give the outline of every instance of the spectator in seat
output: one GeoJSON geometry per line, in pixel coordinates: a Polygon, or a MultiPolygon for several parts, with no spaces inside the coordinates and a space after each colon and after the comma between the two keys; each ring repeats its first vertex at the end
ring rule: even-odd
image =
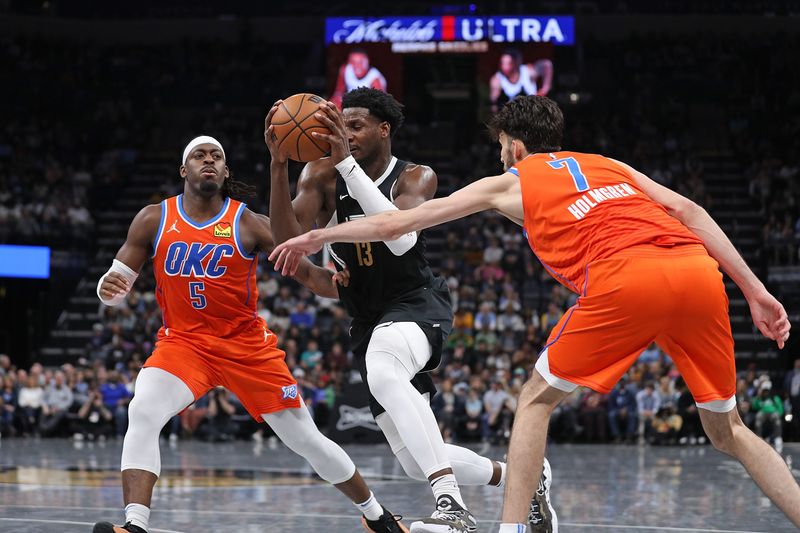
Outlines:
{"type": "Polygon", "coordinates": [[[605,397],[596,391],[587,390],[581,401],[579,413],[579,419],[584,429],[584,434],[586,442],[605,442],[607,439],[607,426],[608,414],[605,405],[605,397]]]}
{"type": "Polygon", "coordinates": [[[626,377],[623,376],[619,383],[611,393],[609,397],[608,410],[609,426],[612,437],[616,443],[624,440],[631,443],[635,438],[637,426],[637,407],[636,396],[626,377]],[[620,430],[620,423],[624,424],[624,436],[620,430]]]}
{"type": "Polygon", "coordinates": [[[66,433],[68,429],[66,426],[68,421],[67,415],[73,403],[73,394],[71,389],[66,383],[66,379],[62,370],[55,373],[53,381],[46,389],[44,395],[43,416],[41,422],[41,431],[43,436],[58,436],[66,433]]]}
{"type": "Polygon", "coordinates": [[[208,392],[208,405],[207,416],[206,437],[210,442],[220,442],[233,440],[236,430],[236,426],[232,419],[236,412],[236,408],[229,396],[228,391],[221,387],[217,387],[208,392]]]}
{"type": "Polygon", "coordinates": [[[0,435],[5,435],[12,436],[16,434],[16,429],[15,425],[17,401],[17,393],[14,386],[14,379],[11,374],[7,374],[2,379],[2,388],[0,388],[0,435]]]}
{"type": "Polygon", "coordinates": [[[755,422],[755,432],[763,438],[767,439],[771,436],[776,448],[780,449],[782,445],[782,426],[784,411],[783,400],[777,395],[772,393],[772,385],[770,381],[763,381],[759,388],[759,394],[753,399],[752,406],[755,422]],[[772,433],[768,436],[765,432],[765,423],[768,423],[772,433]]]}
{"type": "Polygon", "coordinates": [[[76,427],[77,431],[73,437],[77,440],[82,440],[87,437],[93,440],[99,438],[104,438],[112,433],[113,429],[112,424],[113,414],[104,403],[102,394],[98,389],[95,383],[92,383],[89,388],[87,397],[77,414],[77,418],[76,427]]]}
{"type": "Polygon", "coordinates": [[[639,442],[642,443],[649,439],[652,428],[653,419],[661,406],[660,399],[656,393],[652,382],[647,382],[644,389],[638,392],[636,396],[636,400],[638,412],[638,428],[639,442]]]}
{"type": "MultiPolygon", "coordinates": [[[[794,435],[795,439],[800,439],[800,357],[794,361],[794,368],[787,373],[784,382],[784,390],[789,397],[792,408],[792,426],[794,429],[794,435]]],[[[800,233],[800,219],[798,219],[798,230],[800,233]]]]}
{"type": "Polygon", "coordinates": [[[672,404],[667,404],[658,410],[652,421],[652,427],[651,442],[655,445],[661,445],[676,444],[683,422],[672,404]]]}
{"type": "Polygon", "coordinates": [[[44,402],[44,391],[35,375],[31,374],[27,378],[25,385],[21,387],[18,392],[17,405],[18,409],[17,414],[19,420],[21,431],[24,436],[32,434],[38,436],[40,419],[44,402]]]}

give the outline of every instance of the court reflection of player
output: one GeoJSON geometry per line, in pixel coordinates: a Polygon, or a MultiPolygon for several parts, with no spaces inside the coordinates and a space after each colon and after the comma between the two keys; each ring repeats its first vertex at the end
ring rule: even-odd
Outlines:
{"type": "Polygon", "coordinates": [[[370,61],[367,52],[362,49],[355,49],[349,52],[347,62],[340,67],[334,92],[330,100],[335,103],[337,107],[341,109],[342,97],[345,93],[360,87],[368,87],[377,89],[386,92],[387,88],[387,81],[381,72],[375,67],[370,65],[370,61]]]}
{"type": "Polygon", "coordinates": [[[553,73],[553,65],[549,59],[541,59],[533,63],[522,64],[522,54],[517,49],[509,48],[501,54],[497,72],[490,79],[490,97],[492,104],[492,109],[495,113],[502,105],[520,95],[537,95],[546,96],[551,89],[553,73]]]}

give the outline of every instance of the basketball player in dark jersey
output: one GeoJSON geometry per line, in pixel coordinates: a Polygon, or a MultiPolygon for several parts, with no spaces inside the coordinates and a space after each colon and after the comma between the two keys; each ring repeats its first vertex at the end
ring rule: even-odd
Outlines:
{"type": "MultiPolygon", "coordinates": [[[[449,334],[453,317],[448,289],[443,278],[434,276],[425,258],[425,236],[411,233],[389,242],[335,243],[329,248],[337,269],[350,271],[350,285],[339,289],[340,298],[353,319],[351,334],[355,361],[370,390],[370,410],[408,476],[430,482],[436,501],[436,511],[428,518],[412,523],[411,532],[445,533],[475,531],[476,521],[463,503],[458,485],[503,484],[506,465],[480,456],[470,450],[444,443],[428,401],[436,391],[429,372],[438,366],[443,343],[449,334]]],[[[391,154],[391,138],[403,121],[402,108],[391,95],[372,88],[360,88],[344,95],[341,113],[330,103],[323,104],[317,116],[328,124],[333,134],[322,139],[331,143],[332,156],[307,164],[300,177],[294,201],[289,190],[286,156],[280,152],[269,122],[280,102],[275,103],[266,120],[265,141],[272,155],[270,213],[277,243],[313,228],[330,226],[388,210],[412,208],[435,196],[438,177],[429,167],[399,160],[391,154]]],[[[557,532],[557,520],[549,502],[550,469],[546,462],[539,491],[532,502],[530,520],[533,532],[557,532]]]]}

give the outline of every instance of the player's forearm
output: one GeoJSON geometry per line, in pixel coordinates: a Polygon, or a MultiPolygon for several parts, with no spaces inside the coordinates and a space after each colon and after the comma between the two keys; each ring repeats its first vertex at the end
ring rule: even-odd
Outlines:
{"type": "MultiPolygon", "coordinates": [[[[357,201],[366,215],[374,215],[389,211],[398,211],[398,207],[393,204],[379,189],[375,184],[366,174],[354,158],[350,156],[337,164],[336,168],[343,178],[352,197],[357,201]]],[[[415,245],[417,238],[416,233],[401,233],[397,238],[383,241],[395,255],[402,255],[415,245]]]]}
{"type": "Polygon", "coordinates": [[[709,253],[720,265],[723,270],[736,284],[742,291],[745,297],[749,298],[764,289],[764,285],[751,270],[728,238],[719,226],[705,210],[696,204],[692,203],[685,212],[676,214],[677,218],[702,240],[709,253]]]}
{"type": "Polygon", "coordinates": [[[270,200],[269,211],[273,236],[275,243],[279,244],[302,233],[302,230],[293,209],[289,184],[287,164],[273,161],[270,167],[270,200]]]}
{"type": "Polygon", "coordinates": [[[297,271],[293,277],[300,283],[317,295],[323,297],[335,299],[339,298],[338,292],[333,280],[335,273],[325,268],[319,267],[310,262],[308,259],[304,259],[297,271]]]}
{"type": "Polygon", "coordinates": [[[337,242],[356,242],[393,241],[408,233],[415,231],[413,216],[408,215],[417,209],[402,211],[391,211],[341,224],[332,227],[314,231],[328,243],[337,242]]]}

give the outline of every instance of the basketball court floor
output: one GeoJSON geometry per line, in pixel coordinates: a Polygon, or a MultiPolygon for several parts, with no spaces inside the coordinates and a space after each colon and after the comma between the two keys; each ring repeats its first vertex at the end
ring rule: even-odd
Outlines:
{"type": "MultiPolygon", "coordinates": [[[[630,446],[550,445],[548,454],[554,470],[553,500],[561,520],[561,532],[752,532],[775,533],[797,531],[749,480],[742,467],[708,447],[668,448],[630,446]]],[[[163,474],[155,490],[150,532],[179,532],[250,533],[319,531],[329,533],[361,531],[356,510],[338,491],[316,478],[306,463],[279,444],[244,442],[214,444],[182,440],[172,445],[162,443],[163,474]]],[[[0,442],[0,532],[29,533],[33,532],[88,533],[96,520],[121,520],[121,490],[119,482],[120,441],[76,443],[70,440],[4,439],[0,442]]],[[[432,498],[426,484],[406,479],[386,446],[350,446],[346,448],[382,502],[393,512],[410,518],[431,512],[432,498]]],[[[479,521],[479,531],[493,533],[499,523],[502,491],[492,487],[465,487],[462,493],[479,521]]],[[[783,454],[786,459],[800,465],[800,444],[786,445],[783,454]]],[[[502,457],[503,448],[480,450],[495,458],[502,457]]]]}

